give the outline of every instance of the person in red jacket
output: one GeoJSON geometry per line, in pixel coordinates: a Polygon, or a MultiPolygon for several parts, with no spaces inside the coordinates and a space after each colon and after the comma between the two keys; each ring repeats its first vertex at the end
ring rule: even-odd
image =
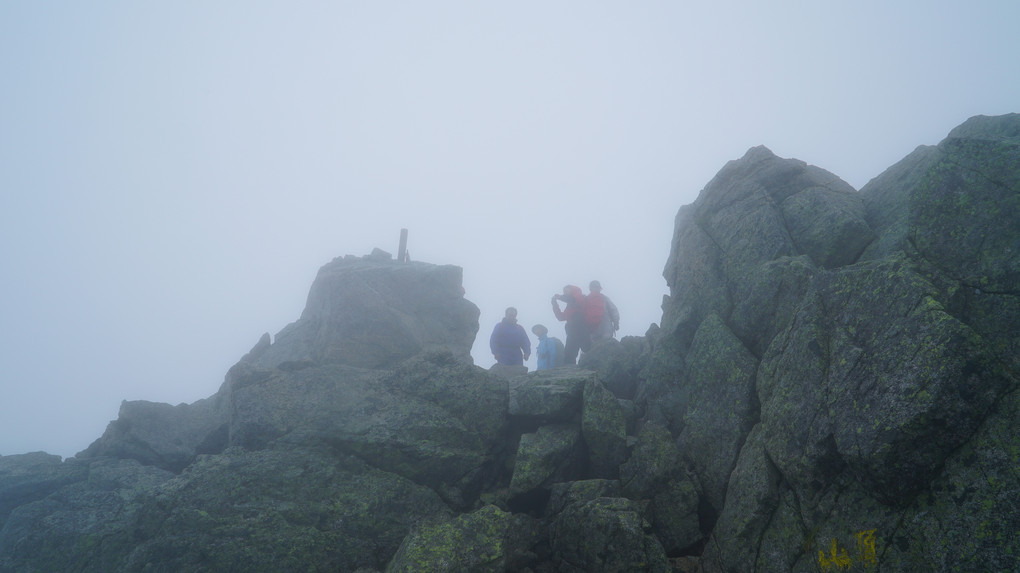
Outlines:
{"type": "Polygon", "coordinates": [[[565,322],[566,334],[564,364],[576,364],[579,351],[586,352],[592,347],[591,330],[586,322],[584,308],[584,296],[582,290],[574,285],[568,285],[563,288],[563,293],[554,295],[551,300],[553,311],[557,319],[565,322]],[[565,302],[565,306],[562,311],[559,306],[559,301],[565,302]]]}

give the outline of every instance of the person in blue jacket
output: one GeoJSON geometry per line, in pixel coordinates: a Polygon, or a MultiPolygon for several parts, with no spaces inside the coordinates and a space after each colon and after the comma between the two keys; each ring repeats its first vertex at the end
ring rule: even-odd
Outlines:
{"type": "Polygon", "coordinates": [[[532,327],[532,332],[535,334],[539,341],[535,351],[537,360],[537,370],[545,370],[557,367],[563,365],[564,355],[564,347],[562,342],[558,338],[548,336],[548,329],[543,325],[537,324],[532,327]]]}
{"type": "Polygon", "coordinates": [[[490,349],[498,364],[521,366],[530,357],[531,349],[530,340],[523,328],[517,322],[517,311],[513,306],[506,309],[504,318],[495,326],[490,337],[490,349]]]}

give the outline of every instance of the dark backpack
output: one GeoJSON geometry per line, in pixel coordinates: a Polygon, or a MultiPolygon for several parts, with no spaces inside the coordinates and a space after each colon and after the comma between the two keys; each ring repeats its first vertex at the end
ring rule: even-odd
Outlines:
{"type": "Polygon", "coordinates": [[[550,337],[553,342],[555,350],[555,357],[552,362],[552,366],[555,367],[563,366],[565,361],[565,350],[564,345],[562,341],[555,337],[550,337]]]}

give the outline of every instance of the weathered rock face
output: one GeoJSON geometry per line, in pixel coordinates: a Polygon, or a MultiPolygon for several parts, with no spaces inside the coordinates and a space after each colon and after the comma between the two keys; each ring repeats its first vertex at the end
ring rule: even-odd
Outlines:
{"type": "Polygon", "coordinates": [[[1011,570],[1020,551],[1017,496],[1020,492],[1016,433],[991,447],[985,433],[1016,422],[1020,316],[1020,115],[971,119],[935,148],[921,148],[856,193],[828,174],[757,148],[724,168],[694,204],[681,209],[665,277],[671,288],[643,393],[670,406],[662,415],[702,486],[714,525],[700,565],[707,571],[796,571],[880,567],[884,570],[1011,570]],[[976,464],[995,478],[964,483],[976,464]],[[980,518],[973,513],[974,498],[987,502],[980,518]]]}
{"type": "Polygon", "coordinates": [[[281,331],[272,345],[254,357],[254,364],[261,368],[274,367],[284,363],[309,361],[318,364],[341,364],[365,368],[386,368],[426,350],[445,349],[461,359],[470,361],[470,353],[478,327],[479,309],[463,297],[462,270],[453,265],[439,266],[417,262],[394,262],[383,253],[363,258],[338,258],[321,268],[312,286],[301,318],[281,331]]]}
{"type": "Polygon", "coordinates": [[[218,395],[190,404],[171,405],[144,401],[123,401],[117,419],[110,423],[105,433],[76,457],[83,458],[110,457],[136,460],[147,465],[153,465],[178,472],[191,463],[198,454],[219,452],[227,445],[228,427],[223,397],[218,395]]]}
{"type": "Polygon", "coordinates": [[[235,570],[608,572],[613,571],[1014,571],[1020,554],[1020,257],[1020,115],[971,119],[936,147],[922,147],[857,192],[829,172],[755,148],[723,168],[692,205],[681,208],[665,276],[671,290],[661,324],[644,336],[598,344],[574,366],[539,372],[475,367],[467,354],[478,328],[476,307],[463,299],[458,268],[394,262],[386,254],[337,260],[321,269],[302,317],[271,341],[268,334],[229,371],[219,393],[191,405],[124,402],[118,419],[88,450],[67,461],[41,453],[0,457],[0,571],[206,571],[235,570]]]}
{"type": "MultiPolygon", "coordinates": [[[[227,375],[225,383],[216,396],[190,404],[173,406],[142,401],[123,402],[118,419],[111,423],[105,434],[77,457],[90,458],[105,456],[131,459],[179,472],[199,454],[220,452],[229,445],[257,447],[292,431],[311,431],[312,426],[327,426],[378,388],[379,369],[391,368],[421,352],[450,352],[457,361],[470,361],[470,349],[478,329],[479,310],[463,297],[460,267],[394,262],[388,254],[377,250],[372,256],[339,258],[320,268],[301,318],[283,329],[272,343],[266,333],[227,375]]],[[[386,394],[386,402],[415,408],[397,395],[386,394]]]]}
{"type": "Polygon", "coordinates": [[[700,322],[713,312],[732,321],[734,333],[754,352],[759,354],[800,297],[807,274],[801,268],[830,268],[854,262],[875,235],[866,221],[864,202],[853,188],[829,172],[793,159],[780,159],[763,147],[750,149],[742,159],[728,163],[708,185],[695,202],[679,210],[671,252],[663,275],[671,289],[671,302],[664,307],[663,328],[680,337],[681,352],[689,345],[700,322]]]}

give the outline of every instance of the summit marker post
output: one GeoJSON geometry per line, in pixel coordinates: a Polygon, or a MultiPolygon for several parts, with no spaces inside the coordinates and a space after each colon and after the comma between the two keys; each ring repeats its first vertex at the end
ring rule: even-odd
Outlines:
{"type": "Polygon", "coordinates": [[[406,247],[407,247],[407,241],[408,231],[405,227],[401,229],[400,238],[397,259],[398,262],[406,262],[408,259],[406,247]]]}

